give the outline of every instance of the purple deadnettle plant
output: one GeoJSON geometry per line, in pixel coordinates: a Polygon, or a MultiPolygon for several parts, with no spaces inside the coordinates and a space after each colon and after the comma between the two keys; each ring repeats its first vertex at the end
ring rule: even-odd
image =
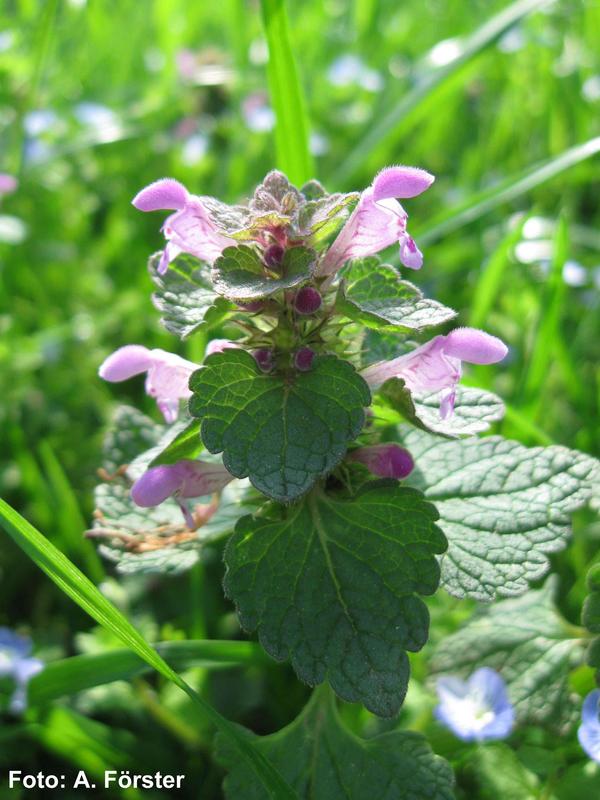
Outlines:
{"type": "MultiPolygon", "coordinates": [[[[405,276],[424,266],[435,286],[435,260],[423,255],[409,233],[406,206],[432,186],[433,176],[419,167],[391,166],[381,171],[363,192],[329,193],[314,179],[297,188],[279,171],[270,172],[246,202],[231,206],[209,196],[192,194],[177,180],[164,177],[141,190],[132,203],[143,212],[170,211],[161,228],[167,244],[149,259],[154,304],[166,329],[183,340],[198,334],[207,345],[202,363],[139,344],[127,344],[105,359],[99,375],[111,383],[146,374],[146,393],[155,398],[163,418],[150,418],[127,406],[118,410],[107,443],[93,531],[103,553],[125,572],[183,572],[210,549],[224,553],[224,593],[235,604],[241,624],[277,661],[290,661],[300,680],[312,686],[327,683],[336,695],[386,718],[398,714],[409,684],[409,654],[426,646],[430,627],[426,599],[441,588],[458,598],[516,603],[549,568],[548,554],[566,546],[568,514],[588,500],[598,467],[594,459],[562,447],[528,448],[488,431],[505,413],[500,397],[461,383],[468,365],[500,365],[509,350],[498,332],[457,326],[457,312],[426,295],[405,276]]],[[[504,738],[516,721],[507,686],[497,672],[476,662],[477,647],[460,647],[457,657],[471,657],[470,679],[440,678],[438,718],[465,741],[504,738]]],[[[413,796],[451,797],[449,772],[414,736],[394,731],[396,746],[405,758],[402,775],[427,773],[432,795],[416,787],[413,796]]],[[[331,743],[346,735],[332,705],[319,717],[320,688],[304,714],[302,731],[327,730],[331,743]]],[[[594,717],[588,698],[581,737],[591,742],[594,717]]]]}

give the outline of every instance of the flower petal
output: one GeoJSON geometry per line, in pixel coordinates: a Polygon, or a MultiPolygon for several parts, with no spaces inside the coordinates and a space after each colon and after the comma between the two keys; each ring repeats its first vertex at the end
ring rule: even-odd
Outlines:
{"type": "Polygon", "coordinates": [[[182,460],[170,465],[160,465],[149,469],[135,482],[131,490],[131,496],[135,503],[142,507],[149,507],[158,505],[172,495],[176,495],[181,498],[193,498],[211,494],[220,490],[234,478],[222,465],[189,460],[182,460]]]}
{"type": "Polygon", "coordinates": [[[500,339],[477,329],[464,327],[456,329],[445,337],[444,350],[445,354],[475,364],[492,364],[500,361],[506,356],[508,349],[500,339]]]}
{"type": "Polygon", "coordinates": [[[423,255],[412,238],[407,234],[400,239],[400,260],[403,265],[411,269],[421,269],[423,262],[423,255]]]}
{"type": "Polygon", "coordinates": [[[139,210],[146,212],[158,210],[178,210],[183,209],[189,196],[188,192],[182,184],[175,180],[170,178],[163,178],[152,183],[140,191],[132,200],[132,204],[139,210]]]}
{"type": "Polygon", "coordinates": [[[595,761],[600,763],[600,690],[596,689],[588,694],[584,702],[582,710],[582,723],[578,729],[578,738],[581,745],[588,756],[595,761]]]}
{"type": "Polygon", "coordinates": [[[370,471],[377,476],[398,479],[406,478],[414,468],[414,462],[409,452],[405,449],[395,444],[380,444],[371,446],[360,447],[353,451],[349,455],[350,460],[356,461],[365,464],[370,471]]]}
{"type": "Polygon", "coordinates": [[[125,380],[148,370],[152,363],[152,351],[145,347],[140,345],[127,345],[120,348],[110,355],[102,364],[99,369],[99,376],[105,380],[111,382],[119,382],[125,380]]]}
{"type": "Polygon", "coordinates": [[[393,166],[384,169],[376,176],[372,184],[375,201],[385,198],[412,198],[422,193],[434,183],[435,177],[423,169],[405,166],[393,166]]]}
{"type": "Polygon", "coordinates": [[[176,464],[174,465],[161,465],[148,469],[133,485],[131,489],[131,496],[136,505],[143,507],[153,507],[163,502],[180,488],[183,479],[176,464]]]}

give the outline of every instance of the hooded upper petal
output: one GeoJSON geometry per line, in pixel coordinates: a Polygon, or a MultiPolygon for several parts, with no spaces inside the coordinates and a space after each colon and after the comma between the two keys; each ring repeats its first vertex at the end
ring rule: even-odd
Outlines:
{"type": "Polygon", "coordinates": [[[168,423],[174,422],[177,417],[180,401],[191,396],[188,384],[190,375],[199,367],[194,363],[161,349],[149,349],[139,345],[127,345],[116,351],[104,361],[99,370],[100,377],[112,382],[122,381],[146,371],[145,389],[147,394],[155,398],[158,406],[168,423]]]}
{"type": "Polygon", "coordinates": [[[485,332],[477,329],[462,327],[454,330],[445,337],[444,352],[448,355],[475,364],[492,364],[500,361],[508,354],[508,348],[500,339],[485,332]]]}
{"type": "Polygon", "coordinates": [[[222,465],[190,460],[182,460],[170,465],[160,465],[149,469],[135,482],[131,490],[131,496],[135,503],[142,507],[149,507],[158,505],[171,496],[176,495],[181,498],[192,498],[211,494],[220,490],[234,478],[222,465]]]}
{"type": "Polygon", "coordinates": [[[433,175],[420,168],[404,166],[393,166],[382,169],[375,178],[372,185],[374,198],[376,202],[384,198],[397,198],[408,199],[419,195],[431,186],[435,179],[433,175]]]}
{"type": "Polygon", "coordinates": [[[180,210],[184,208],[189,196],[187,189],[180,183],[174,179],[168,178],[163,178],[152,183],[140,191],[132,200],[132,204],[139,210],[146,212],[158,210],[180,210]]]}
{"type": "Polygon", "coordinates": [[[110,382],[119,382],[128,379],[149,369],[152,364],[152,351],[144,346],[138,345],[127,345],[120,348],[110,355],[101,365],[98,372],[100,377],[110,382]]]}

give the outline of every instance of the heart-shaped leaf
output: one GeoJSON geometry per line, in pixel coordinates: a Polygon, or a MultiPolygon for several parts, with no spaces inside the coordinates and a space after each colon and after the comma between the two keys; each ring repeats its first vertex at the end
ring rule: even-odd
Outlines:
{"type": "MultiPolygon", "coordinates": [[[[418,733],[394,731],[365,740],[358,738],[344,727],[332,699],[316,691],[301,715],[285,728],[269,736],[260,737],[247,732],[248,737],[254,746],[267,757],[296,792],[299,800],[363,800],[370,797],[379,800],[453,800],[453,774],[447,762],[434,755],[424,737],[418,733]]],[[[224,782],[225,796],[231,800],[269,800],[269,796],[251,770],[240,759],[235,750],[222,735],[217,737],[217,759],[230,771],[224,782]]]]}
{"type": "Polygon", "coordinates": [[[300,679],[313,686],[327,679],[338,695],[351,702],[359,701],[376,714],[390,717],[398,711],[406,692],[409,675],[407,650],[418,651],[428,639],[428,609],[418,596],[432,594],[439,584],[439,567],[435,555],[445,551],[446,539],[435,523],[437,511],[419,492],[400,486],[395,480],[366,483],[353,499],[333,498],[317,491],[290,508],[271,508],[272,515],[246,516],[240,519],[226,549],[225,592],[235,601],[244,629],[257,630],[261,644],[276,660],[290,659],[300,679]]]}
{"type": "Polygon", "coordinates": [[[344,279],[340,287],[336,301],[336,308],[338,312],[371,328],[392,329],[415,332],[447,322],[456,316],[456,312],[436,301],[425,298],[419,289],[411,283],[402,280],[397,272],[392,266],[379,263],[378,257],[371,257],[352,262],[343,273],[344,279]]]}
{"type": "Polygon", "coordinates": [[[309,372],[284,371],[266,375],[259,369],[253,357],[245,351],[230,349],[210,356],[203,367],[192,375],[190,386],[194,394],[190,401],[190,412],[201,419],[201,439],[211,453],[223,452],[223,464],[236,477],[249,477],[255,487],[274,499],[287,502],[305,493],[319,477],[326,475],[343,459],[349,443],[361,432],[365,418],[364,408],[371,402],[367,385],[350,364],[332,355],[316,356],[309,372]]]}

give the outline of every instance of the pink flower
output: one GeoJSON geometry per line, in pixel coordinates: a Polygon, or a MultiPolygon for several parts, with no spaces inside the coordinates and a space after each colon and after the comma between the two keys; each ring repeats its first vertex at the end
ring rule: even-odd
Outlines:
{"type": "Polygon", "coordinates": [[[178,356],[159,349],[149,349],[140,345],[127,345],[115,351],[103,362],[99,369],[100,377],[110,382],[119,382],[144,372],[147,373],[145,390],[148,395],[156,398],[157,404],[167,423],[173,423],[177,418],[180,400],[188,399],[191,395],[188,385],[190,375],[198,369],[197,365],[178,356]]]}
{"type": "Polygon", "coordinates": [[[171,262],[183,251],[211,264],[218,258],[225,247],[236,245],[236,241],[223,233],[219,226],[214,222],[201,197],[191,195],[183,185],[174,179],[166,178],[152,183],[140,191],[131,203],[138,209],[145,212],[159,210],[176,210],[166,220],[162,227],[167,243],[158,270],[159,274],[164,274],[171,262]]]}
{"type": "Polygon", "coordinates": [[[182,460],[173,464],[156,466],[149,469],[134,483],[131,489],[131,497],[139,507],[152,507],[160,504],[170,497],[174,497],[180,506],[189,527],[194,529],[196,525],[187,505],[181,501],[185,498],[194,498],[212,494],[220,491],[234,478],[222,465],[190,460],[182,460]]]}
{"type": "Polygon", "coordinates": [[[332,275],[348,260],[372,255],[398,241],[400,248],[400,260],[406,266],[413,269],[420,269],[423,259],[422,254],[406,230],[407,214],[395,198],[412,198],[424,192],[434,181],[434,177],[423,169],[399,166],[384,169],[376,177],[370,187],[363,191],[355,209],[326,254],[317,271],[320,276],[332,275]]]}
{"type": "Polygon", "coordinates": [[[14,192],[18,186],[18,182],[16,178],[9,174],[4,173],[0,173],[0,196],[4,194],[8,194],[14,192]]]}
{"type": "Polygon", "coordinates": [[[205,358],[215,353],[220,353],[227,349],[239,349],[239,345],[233,341],[225,339],[213,339],[206,345],[205,358]]]}
{"type": "Polygon", "coordinates": [[[350,460],[362,463],[374,474],[380,477],[400,479],[407,477],[414,468],[414,462],[409,452],[398,445],[391,443],[361,447],[351,452],[348,456],[350,460]]]}
{"type": "Polygon", "coordinates": [[[444,392],[440,407],[440,415],[444,419],[452,415],[454,407],[456,387],[462,375],[462,361],[478,364],[491,364],[502,360],[508,352],[506,345],[498,338],[476,329],[459,327],[446,336],[438,336],[411,352],[388,361],[378,362],[362,370],[361,375],[372,388],[376,388],[392,377],[402,378],[410,392],[444,392]]]}

